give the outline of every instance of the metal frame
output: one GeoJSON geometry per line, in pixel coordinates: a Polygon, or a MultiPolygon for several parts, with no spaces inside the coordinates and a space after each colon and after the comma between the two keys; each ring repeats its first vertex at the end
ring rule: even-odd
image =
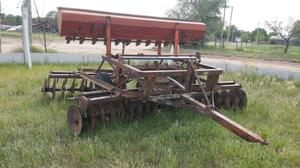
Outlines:
{"type": "MultiPolygon", "coordinates": [[[[78,107],[70,106],[67,117],[70,129],[75,133],[80,133],[82,125],[82,118],[87,118],[92,129],[96,118],[104,125],[109,120],[117,117],[131,120],[134,118],[141,118],[144,111],[149,112],[150,107],[150,103],[177,107],[194,111],[204,114],[212,119],[225,128],[242,138],[250,142],[256,142],[267,145],[268,142],[256,134],[236,123],[221,113],[218,105],[222,105],[226,108],[229,106],[235,109],[240,108],[245,108],[247,99],[246,94],[242,89],[242,86],[234,81],[219,81],[219,76],[223,73],[223,69],[201,63],[201,56],[199,52],[194,55],[179,55],[180,31],[180,24],[176,23],[174,29],[174,51],[173,55],[162,55],[161,50],[162,41],[154,40],[157,47],[157,55],[127,55],[113,54],[111,42],[113,41],[111,24],[112,22],[112,17],[106,17],[105,34],[106,55],[102,57],[102,61],[97,69],[82,69],[76,72],[51,72],[46,80],[42,90],[44,93],[51,92],[54,98],[56,91],[70,91],[73,95],[75,91],[80,91],[79,95],[74,98],[78,100],[78,107]],[[56,88],[56,83],[60,78],[64,79],[61,90],[56,88]],[[136,80],[136,86],[133,88],[127,88],[127,86],[132,80],[136,80]],[[71,87],[66,90],[66,84],[68,79],[73,79],[71,87]],[[80,87],[76,88],[75,79],[81,80],[80,87]],[[111,68],[106,70],[103,65],[106,62],[111,68]],[[54,81],[52,87],[49,86],[50,80],[54,81]],[[133,60],[139,60],[139,64],[134,64],[133,60]],[[172,62],[172,65],[166,62],[172,62]]],[[[145,38],[146,45],[149,45],[153,40],[145,38]]],[[[136,40],[137,45],[143,41],[136,40]]],[[[66,38],[67,42],[71,38],[66,38]]],[[[117,44],[116,38],[114,39],[117,44]]]]}

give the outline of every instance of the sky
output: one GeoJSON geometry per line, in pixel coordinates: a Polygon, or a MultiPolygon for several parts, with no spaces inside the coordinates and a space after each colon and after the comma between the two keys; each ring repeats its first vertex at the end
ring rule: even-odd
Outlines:
{"type": "MultiPolygon", "coordinates": [[[[300,19],[300,0],[228,0],[228,6],[233,6],[233,14],[232,23],[242,30],[251,31],[258,27],[265,28],[265,21],[285,20],[291,17],[296,20],[300,19]]],[[[164,17],[167,10],[173,8],[176,4],[177,0],[83,0],[36,0],[40,15],[45,15],[48,11],[55,10],[58,6],[88,9],[115,12],[146,15],[164,17]]],[[[2,12],[9,14],[21,15],[20,7],[23,0],[0,0],[2,3],[2,12]]],[[[230,8],[227,9],[226,16],[226,24],[229,25],[230,12],[230,8]]],[[[33,16],[37,16],[35,10],[32,10],[33,16]]]]}

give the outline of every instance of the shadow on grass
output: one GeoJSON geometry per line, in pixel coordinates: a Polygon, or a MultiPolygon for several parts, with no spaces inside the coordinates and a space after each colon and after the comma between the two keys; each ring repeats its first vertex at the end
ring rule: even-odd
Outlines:
{"type": "Polygon", "coordinates": [[[110,121],[103,126],[101,126],[98,122],[95,126],[93,130],[87,130],[87,120],[82,133],[80,136],[82,138],[90,138],[101,135],[105,136],[105,133],[110,133],[123,134],[127,134],[126,137],[128,138],[136,136],[140,138],[151,136],[159,135],[174,126],[182,126],[186,125],[189,121],[194,121],[202,116],[190,111],[180,110],[173,109],[175,108],[167,107],[169,108],[157,110],[153,113],[141,119],[133,121],[122,121],[117,119],[110,121]]]}

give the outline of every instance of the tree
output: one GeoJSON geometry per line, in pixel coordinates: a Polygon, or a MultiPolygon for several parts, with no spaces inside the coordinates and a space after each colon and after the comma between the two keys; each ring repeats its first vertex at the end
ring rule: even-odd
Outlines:
{"type": "Polygon", "coordinates": [[[225,1],[226,0],[178,0],[177,4],[174,9],[167,11],[167,16],[171,18],[181,19],[185,19],[190,20],[203,22],[207,24],[208,28],[208,33],[214,33],[219,29],[221,18],[220,20],[220,15],[221,13],[219,8],[224,7],[225,1]]]}
{"type": "Polygon", "coordinates": [[[268,35],[270,37],[279,35],[275,32],[270,32],[268,35]]]}
{"type": "Polygon", "coordinates": [[[246,47],[248,43],[248,42],[250,39],[251,33],[246,31],[245,32],[241,32],[241,41],[246,43],[246,47]]]}
{"type": "Polygon", "coordinates": [[[263,42],[268,40],[268,35],[266,30],[262,28],[257,28],[251,32],[250,40],[252,41],[263,42]]]}
{"type": "Polygon", "coordinates": [[[294,28],[295,33],[294,31],[294,37],[296,38],[300,38],[300,20],[297,20],[295,23],[294,28]]]}
{"type": "Polygon", "coordinates": [[[51,19],[55,19],[56,21],[57,17],[57,11],[49,11],[46,15],[46,17],[44,18],[51,19]]]}
{"type": "Polygon", "coordinates": [[[7,14],[9,15],[1,14],[1,19],[3,24],[12,25],[21,25],[22,23],[22,17],[17,15],[7,14]]]}
{"type": "Polygon", "coordinates": [[[278,34],[285,42],[284,53],[287,53],[288,51],[291,39],[294,36],[298,36],[300,33],[300,21],[295,21],[294,19],[290,18],[285,22],[283,21],[276,21],[266,22],[267,27],[278,34]]]}
{"type": "MultiPolygon", "coordinates": [[[[234,42],[235,42],[235,39],[239,37],[241,37],[241,32],[242,34],[241,30],[238,29],[235,25],[231,25],[230,32],[231,30],[230,34],[229,41],[234,42]]],[[[224,33],[228,34],[229,32],[229,26],[227,26],[224,32],[224,33]]],[[[227,38],[227,35],[226,36],[227,38]]]]}

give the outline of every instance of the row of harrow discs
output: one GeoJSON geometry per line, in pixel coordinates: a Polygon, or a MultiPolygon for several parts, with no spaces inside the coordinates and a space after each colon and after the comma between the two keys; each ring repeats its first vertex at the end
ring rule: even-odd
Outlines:
{"type": "MultiPolygon", "coordinates": [[[[68,115],[70,114],[74,114],[74,110],[79,112],[75,114],[80,114],[80,111],[86,110],[85,111],[86,116],[83,118],[87,118],[89,128],[93,128],[95,123],[99,123],[103,125],[111,120],[122,120],[129,121],[138,120],[152,113],[158,109],[162,109],[167,108],[167,106],[152,102],[144,102],[140,100],[133,100],[129,101],[121,98],[112,99],[113,95],[109,92],[97,86],[93,82],[83,78],[81,78],[80,74],[82,70],[75,72],[51,72],[45,80],[41,91],[45,94],[50,93],[53,99],[55,98],[58,92],[60,92],[62,97],[68,96],[72,99],[76,98],[79,95],[84,95],[91,98],[100,96],[103,98],[101,103],[89,104],[86,109],[80,109],[82,106],[79,101],[79,106],[69,106],[67,119],[74,121],[74,115],[68,115]],[[108,98],[106,102],[106,97],[108,98]]],[[[241,89],[235,88],[233,89],[221,90],[213,93],[211,92],[207,92],[207,96],[213,106],[218,109],[223,108],[237,110],[244,109],[247,104],[247,98],[246,93],[241,89]]],[[[102,73],[99,75],[95,70],[91,71],[90,70],[84,73],[98,77],[109,83],[113,83],[113,73],[102,73]]],[[[204,94],[195,94],[195,99],[204,104],[208,104],[204,94]]],[[[76,132],[81,132],[82,125],[75,124],[76,125],[68,126],[79,130],[76,132]]],[[[82,118],[78,116],[75,116],[76,121],[77,120],[82,118]]],[[[75,122],[67,122],[71,125],[75,122]]],[[[82,121],[78,121],[78,123],[82,123],[82,121]]]]}

